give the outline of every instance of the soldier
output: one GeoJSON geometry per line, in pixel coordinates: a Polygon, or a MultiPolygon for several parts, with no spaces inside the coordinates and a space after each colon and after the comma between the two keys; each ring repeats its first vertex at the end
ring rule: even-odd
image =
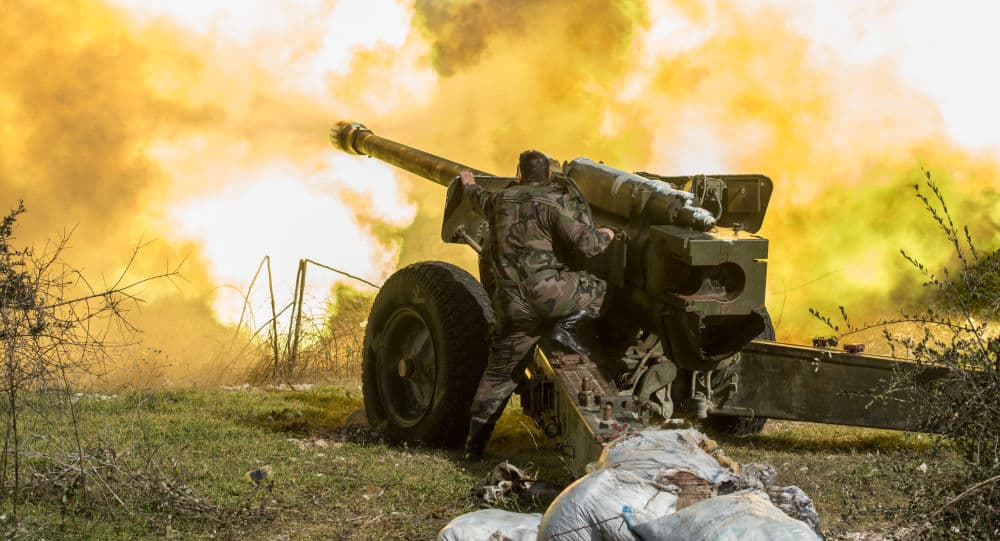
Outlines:
{"type": "Polygon", "coordinates": [[[556,253],[592,257],[605,250],[615,234],[610,228],[595,228],[588,205],[578,194],[551,180],[549,159],[540,152],[529,150],[520,155],[517,174],[518,182],[503,191],[492,193],[477,185],[471,171],[463,171],[460,178],[472,205],[490,224],[490,235],[486,249],[496,280],[492,303],[497,319],[497,328],[492,335],[487,366],[477,389],[471,411],[472,417],[466,449],[469,460],[481,460],[485,446],[502,411],[517,385],[511,376],[532,351],[547,326],[553,323],[552,338],[570,349],[582,354],[588,353],[575,337],[575,329],[584,319],[597,317],[605,296],[606,283],[589,273],[572,271],[556,253]]]}

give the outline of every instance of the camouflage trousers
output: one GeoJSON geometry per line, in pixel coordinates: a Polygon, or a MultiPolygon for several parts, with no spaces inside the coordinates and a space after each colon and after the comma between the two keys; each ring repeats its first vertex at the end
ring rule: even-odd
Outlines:
{"type": "Polygon", "coordinates": [[[492,301],[497,318],[497,326],[491,339],[489,356],[486,369],[479,383],[472,405],[468,447],[482,449],[491,435],[496,422],[518,384],[520,372],[524,369],[535,346],[552,324],[577,311],[586,310],[593,318],[598,315],[606,293],[606,282],[588,273],[552,270],[541,273],[533,279],[518,285],[500,283],[492,301]]]}

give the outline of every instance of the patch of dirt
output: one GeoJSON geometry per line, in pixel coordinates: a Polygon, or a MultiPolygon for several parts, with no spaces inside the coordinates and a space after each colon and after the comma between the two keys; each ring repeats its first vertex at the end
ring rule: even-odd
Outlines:
{"type": "Polygon", "coordinates": [[[367,444],[380,443],[382,440],[377,431],[369,426],[365,410],[361,408],[350,413],[345,420],[347,424],[342,427],[333,429],[325,432],[326,437],[335,442],[347,442],[364,445],[367,444]]]}

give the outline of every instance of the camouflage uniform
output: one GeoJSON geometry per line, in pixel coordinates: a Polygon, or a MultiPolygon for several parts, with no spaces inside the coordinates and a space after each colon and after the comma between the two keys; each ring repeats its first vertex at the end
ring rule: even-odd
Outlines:
{"type": "Polygon", "coordinates": [[[517,385],[511,376],[533,350],[548,325],[582,309],[597,317],[606,292],[606,282],[588,273],[570,271],[556,253],[588,257],[601,253],[610,244],[610,235],[596,229],[587,203],[574,191],[554,182],[538,183],[523,182],[496,193],[489,192],[477,185],[466,186],[465,191],[473,207],[489,222],[491,234],[487,248],[497,280],[492,303],[497,317],[497,326],[491,339],[489,359],[472,404],[469,449],[481,452],[506,404],[517,385]]]}

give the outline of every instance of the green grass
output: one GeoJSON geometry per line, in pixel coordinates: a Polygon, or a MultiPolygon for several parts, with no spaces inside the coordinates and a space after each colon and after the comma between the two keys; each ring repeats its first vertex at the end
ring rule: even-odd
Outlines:
{"type": "MultiPolygon", "coordinates": [[[[257,391],[189,390],[131,393],[107,401],[85,396],[77,402],[89,453],[96,453],[98,438],[131,464],[140,464],[150,455],[177,464],[166,471],[212,507],[208,511],[184,511],[165,501],[162,509],[156,509],[157,494],[136,493],[128,508],[91,501],[101,492],[90,486],[87,499],[79,489],[65,498],[65,487],[56,483],[49,490],[36,479],[30,479],[29,501],[19,511],[22,538],[144,539],[171,536],[199,539],[272,539],[286,534],[288,539],[429,539],[453,517],[477,509],[468,490],[503,457],[520,466],[531,465],[543,478],[567,484],[572,478],[556,449],[514,406],[505,414],[487,451],[495,461],[467,465],[457,452],[385,446],[369,431],[346,426],[347,415],[363,406],[360,390],[328,387],[297,391],[257,391]],[[244,481],[246,471],[264,465],[273,467],[273,485],[268,489],[244,481]]],[[[742,462],[767,461],[777,467],[780,484],[797,484],[815,499],[826,532],[835,538],[845,532],[881,529],[893,523],[898,510],[912,498],[915,479],[945,475],[957,460],[946,450],[934,451],[928,439],[895,432],[772,421],[760,436],[717,438],[727,453],[742,462]],[[925,475],[916,468],[925,461],[929,469],[925,475]]],[[[37,413],[24,416],[23,433],[69,432],[49,411],[47,423],[37,413]]],[[[56,455],[60,438],[32,439],[31,448],[56,455]]],[[[527,511],[539,510],[524,502],[511,502],[511,509],[527,511]]],[[[30,467],[45,466],[45,458],[35,458],[30,467]]],[[[14,535],[11,518],[0,524],[14,535]]],[[[127,495],[128,485],[118,489],[127,495]]]]}
{"type": "Polygon", "coordinates": [[[729,455],[744,463],[759,461],[769,462],[776,468],[778,485],[797,485],[809,494],[818,509],[824,535],[834,539],[850,532],[887,530],[899,524],[902,519],[901,512],[914,501],[919,484],[951,476],[960,462],[948,448],[934,445],[931,436],[911,434],[896,431],[771,420],[760,435],[747,437],[718,436],[720,443],[729,455]],[[921,464],[927,464],[927,473],[920,472],[921,464]]]}

